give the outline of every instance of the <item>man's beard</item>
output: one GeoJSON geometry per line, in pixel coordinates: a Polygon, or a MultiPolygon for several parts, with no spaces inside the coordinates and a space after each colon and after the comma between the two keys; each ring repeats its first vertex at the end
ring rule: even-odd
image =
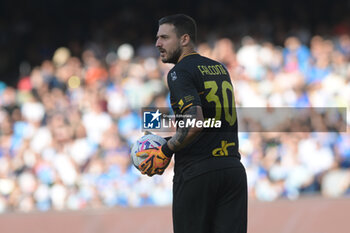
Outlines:
{"type": "Polygon", "coordinates": [[[166,59],[162,61],[165,63],[169,63],[176,64],[178,61],[182,53],[182,51],[181,47],[176,47],[178,48],[173,51],[174,52],[169,53],[169,57],[166,59]]]}

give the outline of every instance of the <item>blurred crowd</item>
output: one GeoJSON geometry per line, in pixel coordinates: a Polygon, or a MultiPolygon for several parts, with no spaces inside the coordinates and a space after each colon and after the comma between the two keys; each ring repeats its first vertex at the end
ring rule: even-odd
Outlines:
{"type": "MultiPolygon", "coordinates": [[[[132,143],[142,135],[141,107],[170,107],[165,78],[172,65],[161,63],[153,43],[144,43],[137,46],[121,43],[117,46],[107,48],[98,43],[88,43],[80,56],[76,56],[66,47],[57,48],[50,59],[43,60],[41,65],[32,67],[28,62],[20,65],[21,76],[15,88],[0,81],[0,212],[17,211],[76,209],[121,206],[170,205],[172,197],[172,163],[162,176],[149,177],[141,175],[139,171],[131,165],[129,154],[132,143]]],[[[280,198],[294,199],[308,194],[338,197],[350,194],[350,137],[349,133],[350,73],[350,37],[348,33],[336,34],[331,37],[312,35],[301,29],[284,39],[282,46],[250,36],[244,36],[238,43],[227,37],[209,37],[198,45],[199,54],[221,61],[230,72],[235,89],[236,107],[247,107],[347,107],[347,119],[340,119],[343,123],[319,132],[312,130],[302,130],[298,132],[239,132],[242,161],[247,170],[249,194],[250,199],[270,201],[280,198]]],[[[320,126],[328,125],[323,118],[314,123],[320,126]]]]}

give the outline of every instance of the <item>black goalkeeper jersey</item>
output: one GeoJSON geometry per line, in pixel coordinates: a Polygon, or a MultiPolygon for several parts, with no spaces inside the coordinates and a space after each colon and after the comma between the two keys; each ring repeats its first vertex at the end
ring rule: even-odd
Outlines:
{"type": "Polygon", "coordinates": [[[169,71],[167,80],[170,91],[170,97],[172,108],[177,117],[177,120],[181,120],[185,110],[192,106],[201,106],[203,111],[203,115],[207,123],[197,138],[190,144],[181,150],[175,153],[175,174],[187,171],[192,176],[200,174],[206,171],[234,166],[238,163],[232,163],[232,157],[240,159],[240,155],[238,149],[237,121],[233,88],[229,74],[225,67],[220,63],[195,53],[186,56],[169,71]]]}

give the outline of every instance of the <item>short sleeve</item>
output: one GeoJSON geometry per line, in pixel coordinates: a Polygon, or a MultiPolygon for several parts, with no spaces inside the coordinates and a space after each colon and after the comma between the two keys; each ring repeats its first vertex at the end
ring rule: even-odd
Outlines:
{"type": "Polygon", "coordinates": [[[170,92],[170,98],[172,107],[175,113],[182,113],[191,106],[196,106],[201,105],[201,103],[197,88],[190,73],[185,71],[177,71],[171,70],[168,75],[168,84],[170,92]]]}

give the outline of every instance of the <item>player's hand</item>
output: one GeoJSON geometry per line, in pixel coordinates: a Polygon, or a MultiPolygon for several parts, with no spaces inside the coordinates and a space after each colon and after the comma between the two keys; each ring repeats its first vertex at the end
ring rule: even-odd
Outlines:
{"type": "Polygon", "coordinates": [[[153,135],[154,134],[150,131],[147,131],[147,129],[144,133],[144,135],[151,135],[149,134],[153,135]]]}
{"type": "Polygon", "coordinates": [[[162,150],[162,146],[158,146],[160,147],[148,149],[136,153],[136,156],[142,157],[144,156],[148,156],[139,166],[139,170],[140,170],[142,174],[146,174],[149,176],[153,176],[153,175],[157,174],[161,175],[170,163],[171,157],[172,154],[168,155],[168,156],[164,154],[162,150]]]}

